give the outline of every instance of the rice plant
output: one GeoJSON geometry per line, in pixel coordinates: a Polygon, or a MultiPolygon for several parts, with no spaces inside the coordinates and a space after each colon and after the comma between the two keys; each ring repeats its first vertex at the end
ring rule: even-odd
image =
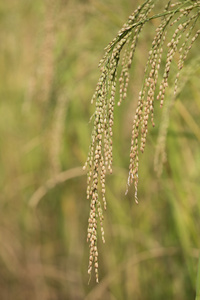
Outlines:
{"type": "MultiPolygon", "coordinates": [[[[99,281],[98,272],[98,224],[100,223],[102,241],[105,243],[103,221],[104,219],[103,210],[106,210],[106,173],[112,173],[113,165],[113,133],[114,115],[115,103],[120,106],[127,97],[127,93],[130,75],[130,70],[141,34],[144,29],[148,30],[148,24],[157,19],[155,33],[148,53],[148,57],[144,71],[143,83],[137,101],[137,107],[134,115],[131,140],[129,171],[126,194],[130,185],[134,185],[135,202],[138,203],[138,189],[139,179],[138,175],[139,165],[139,152],[143,153],[145,149],[149,126],[155,126],[154,119],[154,112],[155,106],[159,104],[161,108],[165,105],[165,96],[168,86],[173,84],[173,89],[174,93],[173,100],[175,100],[178,90],[180,75],[194,43],[197,42],[200,32],[199,26],[200,6],[200,1],[185,0],[176,2],[172,1],[164,2],[165,6],[160,8],[163,4],[162,1],[146,0],[130,16],[117,35],[105,49],[105,54],[99,64],[101,72],[91,103],[95,103],[95,111],[91,119],[93,126],[88,156],[84,168],[87,169],[87,198],[90,202],[90,212],[88,222],[88,227],[87,240],[89,243],[89,260],[88,273],[90,277],[94,268],[97,283],[99,281]],[[172,63],[176,66],[175,77],[170,82],[172,63]],[[159,4],[159,13],[156,11],[159,4]],[[116,92],[120,93],[118,97],[116,92]]],[[[166,159],[165,150],[165,139],[167,128],[167,120],[159,137],[162,144],[161,150],[155,160],[155,166],[160,174],[163,161],[166,159]]],[[[169,109],[165,114],[169,116],[169,109]]]]}

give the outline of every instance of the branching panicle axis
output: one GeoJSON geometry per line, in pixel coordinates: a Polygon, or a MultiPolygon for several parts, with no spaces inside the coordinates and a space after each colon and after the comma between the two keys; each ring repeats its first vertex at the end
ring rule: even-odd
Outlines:
{"type": "MultiPolygon", "coordinates": [[[[156,29],[149,51],[144,73],[143,84],[138,97],[136,110],[134,114],[131,141],[129,172],[127,183],[127,192],[130,185],[134,183],[135,193],[135,200],[138,204],[139,160],[139,152],[143,153],[145,149],[149,125],[155,126],[154,117],[154,109],[158,100],[161,108],[165,105],[165,96],[168,86],[172,63],[173,61],[177,66],[177,71],[174,82],[174,95],[176,95],[180,73],[184,66],[184,64],[193,45],[199,37],[200,31],[198,24],[200,12],[200,0],[194,1],[188,0],[175,2],[169,1],[162,12],[154,14],[154,10],[158,1],[151,0],[147,0],[133,12],[111,43],[106,47],[104,56],[99,64],[101,70],[101,74],[97,84],[95,92],[90,102],[95,103],[95,111],[93,117],[93,128],[88,156],[87,160],[84,167],[87,171],[87,198],[90,202],[90,212],[88,222],[88,228],[87,239],[90,248],[88,273],[91,277],[93,267],[96,275],[96,283],[99,279],[98,274],[98,247],[97,243],[98,235],[98,224],[100,224],[102,240],[105,243],[103,221],[103,210],[106,210],[106,172],[112,173],[113,159],[113,138],[114,108],[116,103],[120,106],[127,96],[129,81],[129,73],[141,33],[145,29],[145,25],[152,20],[156,19],[159,24],[156,29]],[[119,81],[119,99],[116,99],[116,93],[117,81],[119,81]],[[161,75],[161,62],[164,67],[161,75]]],[[[166,135],[166,126],[164,132],[166,135]]]]}

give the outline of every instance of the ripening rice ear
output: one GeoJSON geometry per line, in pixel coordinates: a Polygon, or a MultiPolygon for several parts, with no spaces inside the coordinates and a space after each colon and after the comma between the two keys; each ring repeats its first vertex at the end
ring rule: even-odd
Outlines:
{"type": "Polygon", "coordinates": [[[200,14],[200,1],[193,2],[189,1],[172,3],[169,1],[160,14],[152,14],[155,0],[146,0],[143,4],[136,9],[130,16],[118,34],[106,48],[104,57],[100,62],[101,74],[94,94],[91,101],[95,106],[92,136],[87,160],[84,168],[88,168],[87,179],[87,198],[90,202],[90,213],[88,223],[88,229],[87,240],[89,243],[90,250],[88,272],[91,277],[92,268],[94,267],[96,276],[96,282],[98,282],[98,263],[97,232],[98,218],[100,223],[102,237],[102,241],[105,242],[103,225],[103,209],[106,209],[105,185],[106,171],[112,173],[113,156],[112,145],[115,99],[117,78],[119,81],[119,98],[118,103],[119,107],[126,98],[129,81],[129,73],[140,34],[143,29],[145,24],[154,19],[161,20],[156,30],[149,52],[144,74],[143,85],[139,94],[136,111],[133,121],[130,156],[129,173],[127,184],[127,192],[130,185],[134,182],[135,194],[135,200],[138,204],[138,186],[139,150],[143,153],[145,149],[146,141],[148,132],[149,120],[154,128],[154,114],[155,98],[159,101],[162,108],[164,104],[165,93],[168,86],[168,80],[172,62],[176,56],[179,56],[178,60],[174,89],[174,93],[176,93],[179,76],[181,70],[192,46],[200,34],[200,30],[196,29],[196,25],[200,14]],[[161,63],[164,59],[164,70],[158,90],[156,88],[158,84],[161,63]],[[163,50],[167,51],[166,57],[163,59],[163,50]],[[121,71],[119,75],[117,73],[121,63],[121,71]],[[168,39],[168,31],[173,33],[168,39]],[[122,49],[124,50],[121,58],[122,49]]]}

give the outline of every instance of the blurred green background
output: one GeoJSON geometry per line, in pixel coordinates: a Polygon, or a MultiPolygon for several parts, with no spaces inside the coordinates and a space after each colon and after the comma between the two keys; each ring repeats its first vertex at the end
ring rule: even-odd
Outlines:
{"type": "Polygon", "coordinates": [[[156,109],[156,128],[150,128],[145,151],[140,157],[139,205],[134,204],[134,191],[133,186],[125,197],[126,183],[128,173],[130,142],[132,123],[142,79],[147,52],[157,25],[156,20],[148,25],[148,30],[142,33],[132,68],[128,98],[120,107],[115,107],[114,146],[114,174],[107,177],[107,197],[108,207],[105,213],[105,246],[99,238],[99,271],[100,283],[96,284],[93,278],[89,286],[87,270],[89,250],[86,241],[89,204],[86,199],[86,175],[82,169],[87,157],[92,126],[89,120],[95,108],[89,104],[99,76],[98,63],[102,56],[104,47],[110,42],[139,3],[139,1],[118,0],[64,0],[52,1],[11,0],[0,2],[0,175],[0,300],[70,300],[89,299],[121,300],[194,299],[198,257],[199,253],[200,205],[200,88],[199,81],[200,71],[199,62],[199,41],[194,45],[192,54],[186,64],[185,81],[170,113],[170,121],[167,139],[167,161],[164,165],[161,177],[157,177],[153,164],[160,122],[162,117],[160,108],[156,109]]]}

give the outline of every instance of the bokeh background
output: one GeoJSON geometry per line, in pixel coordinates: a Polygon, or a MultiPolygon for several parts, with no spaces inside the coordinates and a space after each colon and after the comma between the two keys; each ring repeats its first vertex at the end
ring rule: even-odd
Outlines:
{"type": "Polygon", "coordinates": [[[90,103],[100,72],[97,66],[103,54],[104,47],[111,41],[128,17],[141,1],[115,0],[33,0],[10,0],[0,2],[0,194],[0,300],[74,300],[89,299],[121,300],[194,299],[200,241],[199,237],[200,221],[200,90],[199,79],[200,73],[199,41],[194,45],[192,53],[187,61],[184,82],[171,110],[166,146],[167,160],[163,167],[162,175],[158,178],[153,164],[162,112],[158,106],[156,110],[156,128],[150,128],[145,151],[140,157],[139,190],[139,205],[135,204],[133,186],[125,197],[128,169],[132,121],[142,80],[147,52],[157,25],[156,19],[147,25],[148,29],[142,33],[131,71],[130,85],[127,99],[120,107],[115,107],[114,144],[114,174],[107,177],[107,199],[108,205],[104,221],[106,245],[102,245],[99,238],[99,271],[100,283],[96,284],[94,278],[88,283],[87,267],[89,251],[86,241],[89,204],[86,199],[86,175],[82,168],[86,160],[91,135],[92,125],[89,120],[95,108],[90,103]]]}

